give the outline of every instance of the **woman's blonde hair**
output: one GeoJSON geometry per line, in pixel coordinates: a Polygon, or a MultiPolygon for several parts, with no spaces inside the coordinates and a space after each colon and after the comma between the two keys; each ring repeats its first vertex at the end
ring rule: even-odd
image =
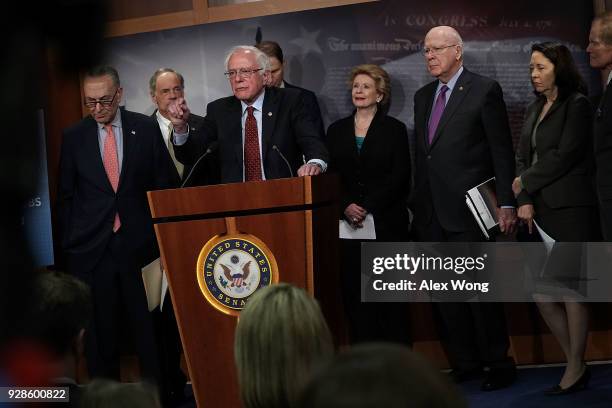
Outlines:
{"type": "Polygon", "coordinates": [[[382,98],[379,104],[382,105],[386,105],[389,101],[391,93],[390,77],[386,71],[379,66],[374,64],[363,64],[353,68],[350,74],[349,81],[349,86],[352,87],[355,77],[361,74],[369,76],[374,80],[377,91],[382,94],[382,98]]]}
{"type": "Polygon", "coordinates": [[[257,290],[240,315],[235,335],[235,348],[234,352],[242,400],[245,408],[263,408],[290,407],[294,406],[303,385],[309,380],[313,367],[319,363],[328,361],[334,353],[331,335],[317,302],[302,289],[284,283],[257,290]]]}

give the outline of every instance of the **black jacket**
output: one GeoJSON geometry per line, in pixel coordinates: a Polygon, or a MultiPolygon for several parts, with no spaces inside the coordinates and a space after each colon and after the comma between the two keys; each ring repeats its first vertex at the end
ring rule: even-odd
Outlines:
{"type": "Polygon", "coordinates": [[[407,208],[407,198],[410,187],[410,157],[407,130],[403,123],[378,111],[373,119],[363,143],[361,153],[357,150],[354,128],[354,115],[336,121],[328,129],[326,140],[330,155],[330,171],[340,174],[342,190],[340,209],[342,213],[349,204],[354,203],[364,208],[373,215],[378,240],[399,241],[407,239],[409,220],[407,208]]]}

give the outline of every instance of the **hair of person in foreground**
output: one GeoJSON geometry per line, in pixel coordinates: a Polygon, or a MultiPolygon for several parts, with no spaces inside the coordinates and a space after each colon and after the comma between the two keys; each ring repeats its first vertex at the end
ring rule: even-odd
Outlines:
{"type": "Polygon", "coordinates": [[[249,301],[239,317],[235,335],[235,357],[241,396],[245,408],[262,408],[293,407],[304,384],[309,380],[311,372],[318,364],[328,361],[333,355],[334,349],[331,334],[316,300],[304,290],[285,283],[281,283],[258,290],[249,301]]]}
{"type": "Polygon", "coordinates": [[[302,393],[298,407],[303,408],[375,408],[381,407],[390,408],[467,408],[467,404],[455,386],[441,373],[422,357],[405,346],[389,343],[366,343],[351,348],[339,354],[325,367],[313,374],[312,379],[302,393]]]}
{"type": "Polygon", "coordinates": [[[133,383],[121,383],[116,381],[103,379],[96,379],[87,386],[81,400],[81,408],[161,408],[161,404],[158,397],[156,389],[152,385],[143,382],[133,383]]]}

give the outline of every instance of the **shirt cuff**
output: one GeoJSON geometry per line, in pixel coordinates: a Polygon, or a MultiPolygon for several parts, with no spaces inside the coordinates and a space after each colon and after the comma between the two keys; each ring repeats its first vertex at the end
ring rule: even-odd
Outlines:
{"type": "Polygon", "coordinates": [[[515,209],[515,206],[502,206],[499,208],[506,209],[515,209]]]}
{"type": "Polygon", "coordinates": [[[325,173],[327,169],[327,163],[324,161],[320,159],[312,159],[308,161],[307,164],[316,164],[320,165],[321,168],[323,173],[325,173]]]}
{"type": "Polygon", "coordinates": [[[187,132],[185,133],[181,133],[174,131],[173,132],[173,138],[172,143],[177,146],[180,146],[186,143],[187,140],[189,135],[189,126],[187,123],[187,132]]]}

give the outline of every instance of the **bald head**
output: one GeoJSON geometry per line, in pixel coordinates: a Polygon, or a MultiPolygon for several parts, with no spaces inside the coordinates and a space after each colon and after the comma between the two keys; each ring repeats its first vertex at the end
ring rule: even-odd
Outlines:
{"type": "Polygon", "coordinates": [[[437,78],[444,83],[448,82],[459,69],[462,64],[462,58],[463,42],[457,30],[449,26],[439,26],[431,29],[427,34],[424,41],[424,53],[426,60],[428,70],[432,76],[437,78]]]}
{"type": "Polygon", "coordinates": [[[457,30],[452,27],[448,26],[438,26],[430,29],[425,38],[425,42],[429,38],[437,39],[448,42],[450,44],[456,44],[462,47],[463,46],[463,42],[461,37],[457,30]]]}

